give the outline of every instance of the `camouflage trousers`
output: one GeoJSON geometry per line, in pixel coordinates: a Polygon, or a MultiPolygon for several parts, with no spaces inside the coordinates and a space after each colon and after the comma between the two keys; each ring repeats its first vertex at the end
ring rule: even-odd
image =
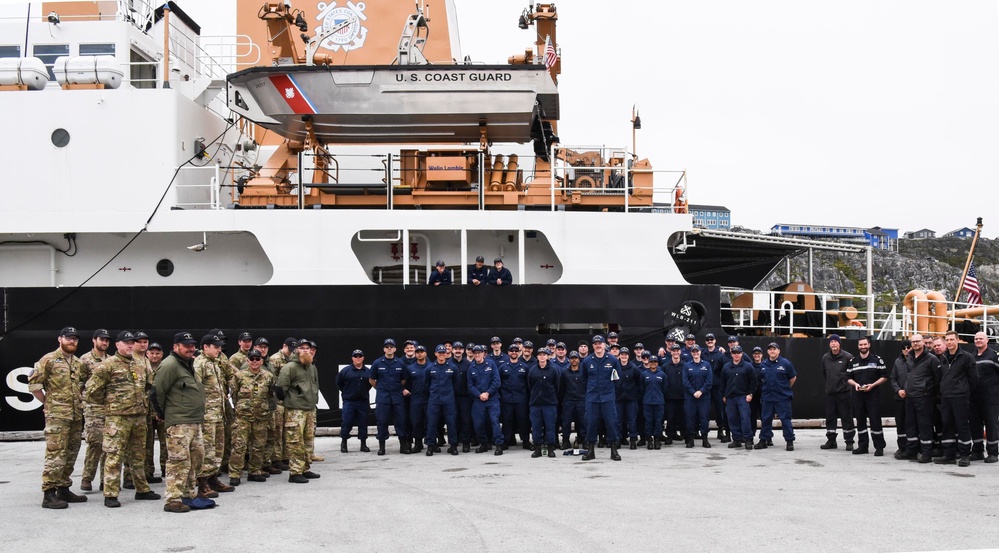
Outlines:
{"type": "Polygon", "coordinates": [[[103,476],[105,461],[105,454],[103,448],[103,432],[105,421],[103,413],[99,414],[88,412],[85,414],[84,431],[84,438],[87,444],[84,462],[82,480],[94,481],[97,474],[98,468],[100,468],[100,474],[103,476]]]}
{"type": "Polygon", "coordinates": [[[275,448],[277,441],[274,421],[275,419],[275,415],[274,411],[270,411],[267,419],[263,421],[267,428],[266,429],[267,438],[263,450],[263,463],[265,466],[269,464],[273,461],[279,459],[279,456],[275,454],[275,448]]]}
{"type": "Polygon", "coordinates": [[[317,409],[313,409],[307,412],[305,442],[307,451],[310,457],[314,454],[315,448],[315,435],[317,420],[317,409]]]}
{"type": "Polygon", "coordinates": [[[285,409],[283,404],[278,403],[274,412],[273,427],[274,441],[272,457],[271,461],[277,461],[289,459],[284,438],[285,414],[285,409]]]}
{"type": "Polygon", "coordinates": [[[166,428],[166,447],[167,453],[165,502],[169,503],[173,501],[179,501],[183,498],[196,498],[197,477],[201,469],[205,453],[202,437],[202,425],[196,423],[172,425],[166,428]]]}
{"type": "Polygon", "coordinates": [[[236,422],[232,431],[233,438],[232,453],[228,462],[229,473],[230,477],[237,478],[241,476],[248,448],[249,454],[248,473],[260,475],[264,460],[264,450],[266,445],[271,418],[265,417],[254,417],[250,415],[242,416],[237,414],[236,422]]]}
{"type": "Polygon", "coordinates": [[[43,491],[59,487],[68,487],[73,484],[70,478],[78,456],[81,444],[83,423],[82,419],[71,420],[53,419],[47,419],[44,431],[46,446],[42,478],[42,487],[43,491]]]}
{"type": "Polygon", "coordinates": [[[224,453],[225,445],[225,423],[221,421],[215,422],[207,421],[201,424],[202,436],[204,451],[204,458],[199,477],[212,477],[219,473],[224,453]]]}
{"type": "Polygon", "coordinates": [[[165,468],[167,456],[166,445],[166,435],[163,421],[157,421],[153,418],[149,418],[149,422],[147,428],[145,465],[146,475],[151,476],[155,474],[155,469],[154,442],[159,441],[159,466],[162,474],[165,475],[165,468]]]}
{"type": "Polygon", "coordinates": [[[236,418],[234,410],[227,399],[223,403],[223,451],[220,457],[220,465],[227,462],[231,455],[232,449],[233,432],[236,418]]]}
{"type": "Polygon", "coordinates": [[[311,468],[311,457],[306,444],[307,435],[312,433],[309,427],[308,420],[309,414],[313,411],[285,408],[284,438],[290,465],[290,473],[294,475],[302,474],[311,468]]]}
{"type": "Polygon", "coordinates": [[[141,493],[150,491],[144,471],[145,443],[146,439],[146,415],[107,415],[105,419],[103,448],[107,456],[104,473],[104,497],[117,497],[120,493],[122,465],[127,458],[131,461],[130,473],[131,479],[134,483],[136,492],[141,493]]]}

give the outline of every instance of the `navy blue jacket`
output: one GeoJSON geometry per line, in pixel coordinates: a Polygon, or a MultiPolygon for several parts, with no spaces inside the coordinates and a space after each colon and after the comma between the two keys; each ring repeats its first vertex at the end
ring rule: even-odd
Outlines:
{"type": "Polygon", "coordinates": [[[584,374],[587,385],[585,400],[589,403],[596,403],[615,402],[616,396],[614,382],[610,379],[614,371],[621,372],[621,365],[617,358],[606,352],[602,359],[591,352],[580,364],[580,369],[584,374]]]}
{"type": "Polygon", "coordinates": [[[403,361],[398,358],[387,359],[383,356],[375,360],[371,365],[369,373],[371,379],[375,380],[376,398],[376,403],[391,403],[402,399],[403,382],[408,378],[403,361]]]}
{"type": "Polygon", "coordinates": [[[493,363],[488,360],[484,360],[481,364],[473,362],[470,364],[467,375],[469,393],[477,402],[479,396],[485,392],[489,394],[489,402],[499,401],[500,379],[499,371],[493,363]]]}
{"type": "Polygon", "coordinates": [[[481,285],[486,285],[489,271],[488,267],[484,265],[480,268],[477,268],[474,264],[468,266],[468,271],[467,284],[475,286],[473,280],[479,280],[481,285]]]}
{"type": "Polygon", "coordinates": [[[494,365],[498,368],[502,366],[505,363],[510,361],[509,356],[505,353],[501,353],[498,355],[494,355],[490,352],[486,352],[486,360],[491,360],[494,365]]]}
{"type": "Polygon", "coordinates": [[[468,369],[471,363],[467,358],[463,357],[461,361],[455,362],[453,358],[451,361],[456,367],[457,371],[455,391],[455,398],[467,397],[469,396],[468,387],[468,381],[467,377],[468,369]]]}
{"type": "Polygon", "coordinates": [[[776,361],[771,361],[768,357],[762,361],[760,371],[761,378],[763,382],[762,387],[763,399],[770,401],[779,401],[793,398],[790,380],[797,376],[795,369],[788,359],[779,356],[776,361]]]}
{"type": "Polygon", "coordinates": [[[751,362],[743,358],[738,364],[734,360],[725,364],[722,370],[722,389],[724,397],[730,398],[754,394],[757,388],[757,382],[756,371],[751,362]]]}
{"type": "Polygon", "coordinates": [[[501,279],[503,285],[508,285],[512,284],[512,274],[508,268],[504,267],[498,271],[494,267],[489,270],[487,277],[487,284],[492,285],[497,285],[496,283],[497,279],[501,279]]]}
{"type": "Polygon", "coordinates": [[[859,354],[846,364],[847,380],[853,379],[856,383],[863,385],[868,384],[872,384],[882,377],[887,379],[889,375],[888,370],[885,363],[881,357],[869,351],[868,357],[863,360],[859,354]]]}
{"type": "Polygon", "coordinates": [[[641,371],[630,363],[623,365],[621,371],[619,371],[619,380],[615,381],[616,387],[616,399],[618,402],[627,401],[632,401],[637,402],[641,400],[642,395],[640,377],[641,379],[641,371]]]}
{"type": "Polygon", "coordinates": [[[682,360],[677,364],[674,365],[671,360],[664,365],[660,365],[659,369],[666,375],[667,381],[667,399],[683,399],[685,396],[685,391],[682,380],[685,364],[682,360]]]}
{"type": "Polygon", "coordinates": [[[560,361],[553,355],[549,357],[549,363],[560,373],[566,370],[568,370],[570,365],[568,356],[564,361],[560,361]]]}
{"type": "Polygon", "coordinates": [[[563,402],[576,401],[584,401],[586,393],[586,378],[581,368],[575,371],[568,368],[562,372],[560,386],[559,388],[562,395],[563,402]]]}
{"type": "Polygon", "coordinates": [[[556,406],[558,402],[558,390],[559,376],[557,370],[549,362],[544,369],[539,366],[531,367],[528,374],[528,385],[530,394],[529,403],[532,406],[556,406]]]}
{"type": "Polygon", "coordinates": [[[527,393],[527,375],[529,370],[528,366],[518,359],[518,361],[509,361],[500,367],[499,371],[501,382],[501,401],[505,403],[527,403],[528,398],[527,393]]]}
{"type": "Polygon", "coordinates": [[[414,362],[407,367],[407,383],[406,387],[410,392],[412,400],[417,401],[427,401],[430,393],[429,384],[427,377],[427,371],[429,367],[429,363],[421,364],[414,362]]]}
{"type": "Polygon", "coordinates": [[[684,370],[682,374],[682,383],[684,388],[689,396],[693,396],[696,391],[701,391],[703,396],[709,394],[712,387],[713,375],[713,370],[709,362],[702,359],[699,363],[689,362],[684,366],[684,370]]]}
{"type": "Polygon", "coordinates": [[[646,370],[641,373],[643,398],[642,403],[645,405],[664,405],[666,392],[668,387],[666,375],[661,371],[657,369],[656,371],[646,370]]]}
{"type": "Polygon", "coordinates": [[[355,369],[353,365],[349,365],[340,370],[336,380],[338,388],[344,401],[369,401],[369,394],[371,387],[369,379],[369,372],[368,368],[363,366],[359,369],[355,369]]]}
{"type": "Polygon", "coordinates": [[[430,365],[426,370],[426,377],[429,387],[429,399],[430,403],[438,404],[445,403],[454,403],[455,399],[455,393],[458,388],[458,370],[456,366],[449,361],[445,361],[442,365],[436,362],[430,365]]]}
{"type": "Polygon", "coordinates": [[[713,372],[712,386],[713,388],[721,386],[721,370],[725,363],[731,359],[726,357],[727,352],[723,352],[721,348],[717,347],[712,352],[706,349],[702,350],[702,360],[706,361],[711,365],[713,372]]]}
{"type": "Polygon", "coordinates": [[[450,271],[446,269],[442,272],[435,269],[431,271],[431,273],[428,279],[428,285],[433,285],[439,281],[441,286],[448,285],[452,285],[452,279],[450,271]]]}

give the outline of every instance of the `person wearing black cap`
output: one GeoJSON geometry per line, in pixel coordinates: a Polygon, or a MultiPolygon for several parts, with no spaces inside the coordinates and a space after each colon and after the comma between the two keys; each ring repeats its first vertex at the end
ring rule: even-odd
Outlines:
{"type": "Polygon", "coordinates": [[[229,374],[230,367],[227,362],[223,365],[222,352],[223,340],[213,333],[202,337],[200,342],[201,353],[194,361],[194,371],[204,386],[205,402],[205,420],[202,426],[202,436],[205,451],[204,460],[199,478],[200,495],[207,497],[217,497],[217,492],[232,492],[234,488],[222,482],[218,479],[223,462],[228,462],[224,459],[225,449],[225,430],[226,424],[223,404],[228,402],[229,383],[233,374],[229,374]]]}
{"type": "MultiPolygon", "coordinates": [[[[80,488],[84,491],[89,491],[93,490],[92,483],[100,468],[100,474],[103,475],[106,456],[103,449],[103,431],[105,415],[105,409],[103,403],[94,403],[84,400],[84,438],[87,445],[80,488]]],[[[85,385],[96,366],[108,358],[107,350],[110,344],[110,335],[106,329],[101,328],[94,331],[92,339],[93,349],[80,357],[81,369],[79,376],[81,387],[85,385]]]]}
{"type": "Polygon", "coordinates": [[[781,421],[782,433],[786,443],[786,451],[793,451],[795,438],[792,420],[792,401],[793,397],[792,388],[797,378],[796,370],[789,360],[781,356],[778,344],[770,343],[767,349],[767,358],[761,364],[760,373],[762,381],[761,427],[758,444],[753,445],[754,449],[764,449],[771,445],[773,436],[772,422],[775,415],[781,421]]]}
{"type": "Polygon", "coordinates": [[[865,454],[869,452],[869,442],[873,442],[876,456],[883,456],[883,451],[886,445],[880,413],[881,394],[879,386],[888,380],[888,370],[882,358],[870,351],[871,344],[869,338],[863,337],[858,340],[858,355],[851,360],[847,367],[848,383],[851,387],[852,405],[855,415],[858,434],[858,447],[854,450],[853,454],[865,454]],[[870,431],[868,431],[868,419],[870,423],[870,431]]]}
{"type": "Polygon", "coordinates": [[[754,392],[750,404],[750,415],[753,435],[755,436],[759,428],[761,412],[762,392],[762,379],[761,370],[764,353],[762,347],[754,346],[751,352],[751,362],[756,372],[757,382],[757,388],[754,392]]]}
{"type": "Polygon", "coordinates": [[[456,417],[459,440],[462,444],[462,453],[469,453],[473,442],[478,447],[477,437],[473,429],[471,413],[473,399],[468,390],[468,382],[467,377],[468,369],[471,363],[466,354],[465,345],[460,341],[454,341],[452,345],[452,357],[450,361],[456,368],[456,384],[455,389],[456,417]]]}
{"type": "Polygon", "coordinates": [[[410,448],[408,444],[407,419],[403,391],[407,383],[407,374],[403,362],[395,357],[396,345],[394,339],[389,338],[384,341],[383,348],[384,355],[375,360],[371,365],[369,373],[370,383],[376,391],[376,409],[377,439],[379,444],[378,455],[385,455],[385,443],[389,436],[388,425],[392,422],[400,443],[400,454],[410,454],[410,448]]]}
{"type": "Polygon", "coordinates": [[[696,345],[696,335],[689,333],[684,336],[684,344],[681,348],[681,355],[688,363],[692,360],[692,356],[691,351],[694,345],[696,345]]]}
{"type": "Polygon", "coordinates": [[[521,362],[528,368],[535,366],[538,362],[534,356],[534,345],[532,341],[528,340],[529,341],[523,341],[521,345],[521,362]]]}
{"type": "Polygon", "coordinates": [[[820,364],[825,383],[825,421],[827,441],[819,447],[823,449],[837,449],[837,417],[841,420],[847,451],[853,451],[855,434],[850,393],[850,388],[847,382],[847,367],[853,358],[852,354],[842,350],[840,335],[832,334],[828,339],[829,351],[822,356],[820,364]]]}
{"type": "Polygon", "coordinates": [[[487,278],[487,283],[490,285],[494,285],[498,286],[503,285],[508,285],[512,284],[512,273],[505,267],[501,258],[497,257],[494,261],[494,266],[489,271],[487,278]]]}
{"type": "Polygon", "coordinates": [[[429,384],[427,378],[427,370],[429,366],[425,345],[415,346],[415,361],[407,366],[406,385],[402,394],[409,399],[409,418],[411,425],[413,445],[411,449],[411,453],[418,453],[422,450],[427,427],[427,414],[429,398],[429,384]]]}
{"type": "Polygon", "coordinates": [[[236,422],[233,434],[233,451],[228,463],[228,469],[231,487],[239,485],[248,450],[248,480],[252,482],[263,482],[271,475],[263,470],[265,449],[271,418],[270,402],[273,396],[274,378],[270,372],[263,370],[264,354],[255,348],[247,354],[248,367],[237,372],[232,383],[235,406],[236,422]]]}
{"type": "Polygon", "coordinates": [[[694,436],[688,435],[688,426],[685,416],[684,406],[686,393],[682,380],[686,364],[682,358],[681,347],[674,342],[671,347],[667,361],[660,360],[660,367],[667,379],[665,410],[666,423],[665,434],[665,445],[672,445],[673,441],[678,438],[684,440],[688,447],[692,447],[694,436]]]}
{"type": "Polygon", "coordinates": [[[370,374],[368,368],[364,363],[364,354],[362,350],[356,349],[352,352],[351,363],[340,370],[336,378],[337,387],[341,394],[342,403],[341,444],[340,449],[341,453],[348,453],[347,443],[350,437],[350,430],[356,427],[357,437],[361,441],[360,451],[369,452],[370,450],[366,444],[367,432],[367,424],[371,383],[369,378],[370,374]]]}
{"type": "Polygon", "coordinates": [[[203,384],[196,376],[193,367],[193,360],[197,342],[189,332],[179,332],[174,337],[172,351],[161,364],[155,375],[153,389],[150,396],[159,417],[163,419],[167,437],[166,489],[164,511],[179,513],[190,511],[188,503],[198,496],[200,482],[197,476],[200,472],[204,456],[204,449],[201,430],[205,412],[205,396],[203,384]]]}
{"type": "Polygon", "coordinates": [[[621,423],[621,438],[627,436],[629,440],[629,449],[633,450],[637,449],[638,437],[642,432],[637,423],[638,412],[641,405],[641,393],[640,370],[630,362],[630,350],[626,347],[618,347],[618,357],[622,368],[619,375],[619,379],[615,382],[617,398],[616,398],[618,418],[621,423]]]}
{"type": "MultiPolygon", "coordinates": [[[[149,335],[143,331],[139,330],[134,333],[135,343],[132,354],[136,363],[142,364],[147,374],[147,381],[151,387],[153,379],[153,371],[151,363],[147,356],[149,345],[149,335]]],[[[154,440],[154,435],[156,431],[156,419],[154,409],[149,404],[147,415],[146,444],[151,447],[154,440]]],[[[154,476],[155,466],[152,454],[148,453],[145,457],[145,474],[148,483],[161,483],[162,479],[154,476]]],[[[136,489],[130,475],[132,460],[130,456],[125,456],[123,472],[125,479],[122,487],[126,489],[136,489]]]]}
{"type": "MultiPolygon", "coordinates": [[[[155,407],[150,401],[151,412],[149,432],[147,432],[146,447],[146,460],[147,482],[154,483],[162,481],[158,478],[149,478],[154,475],[155,464],[154,443],[159,442],[159,465],[162,477],[166,477],[166,462],[167,458],[165,429],[162,419],[156,415],[155,407]]],[[[151,342],[145,354],[151,369],[150,384],[153,380],[164,357],[163,347],[157,342],[151,342]]]]}
{"type": "MultiPolygon", "coordinates": [[[[728,436],[723,432],[727,425],[727,417],[724,413],[724,407],[721,397],[722,393],[721,382],[721,368],[731,359],[725,348],[718,346],[715,334],[709,332],[705,337],[705,348],[701,351],[702,359],[706,361],[711,365],[713,373],[712,377],[711,404],[715,413],[715,420],[718,431],[718,438],[722,439],[728,436]]],[[[733,336],[729,339],[737,343],[738,339],[733,336]]]]}
{"type": "Polygon", "coordinates": [[[907,449],[905,395],[905,388],[908,371],[906,360],[907,355],[912,347],[911,342],[903,342],[901,353],[894,363],[889,376],[889,380],[893,391],[892,396],[894,401],[894,405],[897,440],[897,449],[894,455],[897,459],[905,455],[907,449]]]}
{"type": "Polygon", "coordinates": [[[538,352],[537,364],[530,368],[528,374],[528,387],[532,436],[534,443],[534,451],[531,458],[537,458],[542,456],[542,443],[547,444],[547,456],[554,459],[557,446],[556,424],[559,376],[556,369],[548,362],[550,351],[546,348],[541,348],[538,352]]]}
{"type": "Polygon", "coordinates": [[[619,334],[613,331],[608,333],[606,339],[608,348],[619,344],[619,334]]]}
{"type": "Polygon", "coordinates": [[[529,434],[531,430],[530,422],[528,396],[528,372],[530,368],[520,357],[520,347],[514,343],[508,347],[509,360],[499,367],[501,385],[500,389],[501,419],[505,446],[515,444],[514,436],[519,435],[524,449],[531,449],[529,434]]]}
{"type": "Polygon", "coordinates": [[[576,439],[575,444],[580,448],[585,442],[586,433],[585,426],[585,407],[586,381],[584,375],[579,366],[581,359],[578,352],[574,350],[568,354],[569,367],[561,372],[559,388],[562,406],[562,417],[561,421],[562,435],[562,449],[569,449],[573,447],[569,439],[574,424],[576,432],[576,439]]]}
{"type": "Polygon", "coordinates": [[[427,411],[426,436],[427,456],[432,456],[437,447],[437,437],[438,423],[443,420],[446,426],[449,447],[448,454],[458,455],[458,436],[456,421],[455,390],[458,385],[458,375],[455,365],[447,359],[447,348],[442,344],[435,347],[435,360],[426,371],[426,379],[428,383],[429,395],[427,411]]]}
{"type": "Polygon", "coordinates": [[[229,358],[229,362],[232,366],[234,370],[239,370],[248,362],[248,355],[253,346],[253,336],[248,332],[243,332],[239,334],[238,339],[239,350],[230,357],[229,358]]]}
{"type": "Polygon", "coordinates": [[[42,474],[43,508],[58,509],[68,508],[68,504],[88,501],[85,496],[73,494],[69,489],[72,484],[71,476],[79,452],[83,427],[83,404],[79,376],[81,372],[80,360],[75,356],[80,335],[75,327],[68,326],[62,329],[57,339],[59,347],[41,358],[28,375],[28,390],[43,406],[45,421],[45,459],[42,474]]]}
{"type": "Polygon", "coordinates": [[[484,260],[483,256],[477,256],[474,265],[469,266],[468,269],[467,284],[474,286],[479,286],[487,284],[489,269],[484,266],[484,260]]]}
{"type": "MultiPolygon", "coordinates": [[[[289,469],[287,448],[284,439],[285,409],[282,401],[278,399],[275,406],[273,431],[274,437],[273,455],[270,473],[277,474],[289,469]]],[[[282,348],[270,356],[268,361],[273,370],[275,378],[279,377],[281,368],[289,361],[296,347],[297,339],[289,336],[282,344],[282,348]]]]}
{"type": "Polygon", "coordinates": [[[707,440],[710,431],[708,425],[710,410],[710,391],[712,386],[713,370],[709,363],[701,358],[701,350],[697,344],[693,344],[690,351],[692,360],[684,366],[682,376],[682,384],[685,391],[684,404],[684,413],[687,424],[687,445],[691,444],[693,440],[691,436],[697,435],[698,431],[703,436],[705,447],[709,447],[707,440]]]}
{"type": "Polygon", "coordinates": [[[643,352],[643,356],[649,361],[649,368],[641,374],[645,428],[646,443],[647,449],[661,449],[662,442],[661,437],[665,412],[665,398],[667,387],[666,375],[658,369],[659,361],[657,356],[651,355],[647,352],[643,352]]]}
{"type": "Polygon", "coordinates": [[[469,393],[473,398],[472,415],[473,425],[479,438],[480,445],[474,452],[483,453],[491,449],[490,438],[495,445],[494,455],[501,455],[503,451],[504,438],[499,419],[500,412],[499,393],[501,383],[499,371],[492,361],[486,358],[486,348],[482,345],[475,345],[474,350],[474,359],[469,368],[467,376],[469,393]]]}
{"type": "Polygon", "coordinates": [[[115,355],[96,367],[86,386],[86,396],[91,402],[102,401],[106,406],[104,449],[107,456],[104,474],[104,503],[106,507],[115,508],[122,506],[118,499],[123,459],[131,458],[132,480],[136,489],[135,500],[157,500],[162,497],[151,491],[145,477],[145,447],[148,411],[147,391],[149,384],[145,363],[133,357],[135,338],[133,332],[123,331],[117,335],[115,355]]]}
{"type": "Polygon", "coordinates": [[[615,381],[618,380],[621,369],[619,360],[606,352],[606,346],[603,336],[597,335],[592,338],[593,352],[580,363],[587,384],[586,401],[587,452],[582,459],[591,460],[595,458],[595,448],[598,429],[603,423],[611,450],[611,459],[615,461],[621,460],[619,452],[620,444],[618,434],[618,425],[615,398],[615,381]]]}
{"type": "Polygon", "coordinates": [[[446,266],[443,260],[438,260],[435,265],[435,269],[430,274],[428,278],[428,284],[432,286],[444,286],[452,284],[452,277],[451,272],[446,269],[446,266]]]}
{"type": "MultiPolygon", "coordinates": [[[[757,374],[751,363],[743,357],[742,347],[738,345],[730,349],[732,360],[724,365],[722,370],[723,400],[726,405],[728,421],[732,434],[732,441],[728,448],[739,448],[745,445],[745,449],[750,450],[753,446],[753,436],[751,427],[749,403],[752,399],[752,395],[757,387],[757,374]]],[[[706,438],[704,442],[704,447],[710,447],[706,438]]]]}
{"type": "Polygon", "coordinates": [[[288,363],[284,365],[275,385],[278,396],[285,402],[285,440],[290,462],[289,483],[306,483],[311,479],[320,478],[319,474],[311,471],[311,457],[306,439],[309,432],[309,415],[315,410],[319,395],[318,373],[314,364],[310,340],[304,338],[299,340],[295,352],[288,363]]]}

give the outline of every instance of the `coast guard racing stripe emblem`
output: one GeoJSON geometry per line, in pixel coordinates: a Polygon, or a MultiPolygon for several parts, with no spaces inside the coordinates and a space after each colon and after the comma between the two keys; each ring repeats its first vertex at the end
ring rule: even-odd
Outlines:
{"type": "Polygon", "coordinates": [[[269,77],[272,83],[280,93],[294,113],[299,114],[314,114],[318,112],[301,89],[290,75],[276,75],[269,77]]]}

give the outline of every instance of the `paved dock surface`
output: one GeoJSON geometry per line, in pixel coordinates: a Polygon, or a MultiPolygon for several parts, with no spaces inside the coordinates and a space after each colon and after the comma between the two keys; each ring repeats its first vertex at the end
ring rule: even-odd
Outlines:
{"type": "MultiPolygon", "coordinates": [[[[761,451],[733,450],[711,439],[712,449],[669,446],[657,451],[623,449],[621,462],[610,462],[608,449],[599,449],[595,461],[582,462],[579,456],[534,459],[518,446],[502,455],[473,454],[398,455],[398,440],[392,439],[386,456],[357,452],[357,440],[350,440],[350,454],[339,453],[339,438],[317,438],[317,452],[327,459],[312,466],[323,477],[306,484],[288,484],[287,473],[271,477],[267,483],[244,482],[234,493],[220,494],[217,509],[179,514],[165,513],[161,501],[135,501],[131,490],[123,490],[120,509],[105,509],[100,492],[88,492],[89,501],[63,510],[42,510],[40,482],[43,442],[0,442],[0,520],[4,520],[0,551],[296,551],[408,552],[413,551],[794,551],[915,551],[978,550],[999,547],[999,465],[976,462],[965,468],[893,460],[893,443],[881,458],[838,450],[820,451],[825,436],[821,430],[801,430],[793,453],[785,451],[779,435],[774,448],[761,451]]],[[[82,450],[72,488],[78,493],[82,450]]],[[[164,484],[153,484],[152,489],[162,494],[164,484]]]]}

